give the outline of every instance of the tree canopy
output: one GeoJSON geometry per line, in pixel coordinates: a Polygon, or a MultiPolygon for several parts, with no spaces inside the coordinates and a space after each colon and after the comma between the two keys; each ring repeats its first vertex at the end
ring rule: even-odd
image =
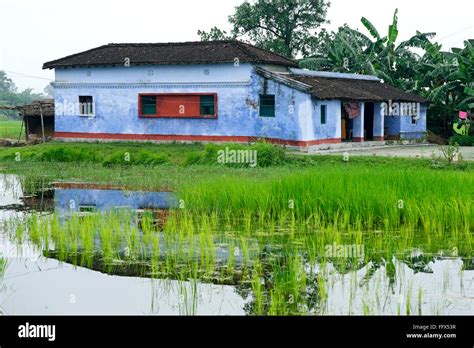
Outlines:
{"type": "MultiPolygon", "coordinates": [[[[5,72],[0,70],[0,106],[13,106],[22,105],[30,103],[34,100],[43,99],[51,96],[47,95],[51,92],[50,88],[46,87],[45,90],[45,94],[34,93],[33,89],[29,88],[19,92],[13,81],[9,78],[5,72]]],[[[9,117],[15,117],[16,113],[15,111],[7,110],[0,110],[0,114],[5,115],[9,117]]]]}
{"type": "Polygon", "coordinates": [[[317,29],[326,22],[326,14],[330,3],[325,0],[257,0],[252,2],[246,1],[235,8],[235,13],[227,18],[233,30],[229,33],[214,26],[209,32],[199,30],[198,33],[202,40],[247,39],[259,47],[278,53],[290,58],[294,58],[301,54],[306,55],[311,51],[317,29]]]}

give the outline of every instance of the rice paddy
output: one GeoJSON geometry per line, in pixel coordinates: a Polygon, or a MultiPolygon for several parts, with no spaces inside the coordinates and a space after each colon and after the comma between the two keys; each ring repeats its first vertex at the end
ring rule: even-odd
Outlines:
{"type": "MultiPolygon", "coordinates": [[[[289,315],[414,315],[469,314],[474,293],[473,226],[474,177],[470,167],[435,168],[429,161],[368,160],[361,158],[348,163],[334,158],[310,158],[293,165],[275,165],[257,168],[223,168],[206,164],[178,168],[174,165],[111,167],[100,164],[80,164],[48,163],[47,175],[41,172],[43,163],[31,168],[24,163],[11,164],[8,169],[22,174],[0,177],[3,194],[10,197],[2,204],[9,214],[0,216],[0,236],[19,249],[33,250],[38,254],[31,267],[43,268],[53,261],[74,267],[67,272],[71,281],[84,271],[99,282],[100,274],[109,275],[102,285],[122,278],[143,290],[143,279],[149,279],[149,312],[155,314],[171,313],[183,315],[206,314],[289,315]],[[172,192],[173,198],[168,208],[156,207],[160,191],[172,192]],[[93,186],[80,189],[66,182],[90,182],[93,186]],[[142,197],[155,197],[152,204],[142,197]],[[20,192],[13,198],[15,187],[20,192]]],[[[97,295],[101,300],[87,299],[87,303],[95,303],[99,314],[111,313],[100,306],[109,298],[97,295]]],[[[7,265],[5,283],[9,282],[11,274],[7,265]]],[[[18,261],[13,259],[13,267],[19,267],[18,261]]]]}
{"type": "MultiPolygon", "coordinates": [[[[266,222],[242,220],[239,224],[230,216],[223,220],[216,215],[197,215],[177,212],[170,215],[164,224],[157,224],[152,214],[138,214],[128,211],[114,211],[106,213],[93,213],[85,215],[74,215],[65,220],[58,214],[32,214],[20,220],[12,220],[3,227],[14,234],[11,238],[21,244],[26,238],[43,252],[42,256],[116,275],[132,275],[150,278],[177,280],[184,290],[191,281],[248,288],[253,294],[248,306],[248,314],[263,315],[330,314],[328,303],[335,271],[339,277],[353,276],[361,279],[349,280],[349,293],[360,291],[364,284],[377,283],[393,290],[402,277],[396,274],[398,267],[407,266],[424,271],[430,261],[442,258],[471,262],[473,242],[471,233],[455,231],[430,236],[425,232],[403,227],[399,231],[365,230],[349,227],[343,229],[332,227],[323,228],[311,221],[297,222],[293,220],[270,227],[266,222]],[[341,250],[338,246],[350,246],[349,250],[341,250]],[[366,273],[362,276],[356,276],[361,271],[366,273]],[[358,249],[351,246],[364,246],[358,249]]],[[[405,306],[390,314],[410,314],[420,311],[422,288],[406,290],[403,286],[405,306]],[[414,296],[419,302],[409,303],[414,296]]],[[[370,291],[363,296],[365,301],[360,309],[353,303],[345,310],[353,314],[382,314],[380,301],[373,303],[370,291]]]]}

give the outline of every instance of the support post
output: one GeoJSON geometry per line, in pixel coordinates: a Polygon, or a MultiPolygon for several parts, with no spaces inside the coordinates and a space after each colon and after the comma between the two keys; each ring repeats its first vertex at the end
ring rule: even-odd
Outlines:
{"type": "Polygon", "coordinates": [[[45,139],[44,124],[42,109],[41,105],[40,108],[40,113],[41,121],[42,133],[42,137],[43,143],[45,143],[45,139]]]}

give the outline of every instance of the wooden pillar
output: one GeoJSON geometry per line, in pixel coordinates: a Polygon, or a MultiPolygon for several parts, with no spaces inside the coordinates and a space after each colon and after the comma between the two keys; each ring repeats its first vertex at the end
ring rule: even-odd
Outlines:
{"type": "MultiPolygon", "coordinates": [[[[23,116],[22,118],[22,122],[19,135],[17,143],[20,143],[22,133],[25,122],[25,120],[23,116]]],[[[25,126],[25,133],[26,131],[26,124],[25,126]]]]}
{"type": "Polygon", "coordinates": [[[29,132],[28,117],[24,116],[22,116],[25,127],[25,137],[27,143],[29,140],[29,132]]]}
{"type": "Polygon", "coordinates": [[[41,123],[42,133],[42,137],[43,143],[45,143],[45,139],[44,124],[42,109],[41,105],[40,107],[40,111],[41,123]]]}

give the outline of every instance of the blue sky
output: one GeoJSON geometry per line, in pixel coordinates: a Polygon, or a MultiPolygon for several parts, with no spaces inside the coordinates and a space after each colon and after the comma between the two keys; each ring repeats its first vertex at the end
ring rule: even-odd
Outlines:
{"type": "MultiPolygon", "coordinates": [[[[40,92],[49,83],[48,79],[53,79],[53,71],[41,70],[44,62],[112,42],[158,42],[191,41],[199,40],[197,29],[208,29],[215,25],[219,27],[228,29],[227,18],[242,0],[82,0],[0,0],[0,70],[6,70],[20,89],[31,87],[40,92]],[[30,75],[38,78],[20,75],[30,75]]],[[[462,45],[463,40],[474,37],[474,22],[471,17],[474,12],[474,1],[462,0],[439,1],[419,0],[333,0],[327,17],[331,22],[327,27],[332,30],[345,23],[366,32],[360,23],[361,16],[367,16],[384,35],[392,18],[394,9],[399,8],[399,38],[403,40],[414,34],[416,30],[423,31],[434,31],[438,33],[437,40],[443,44],[445,48],[462,45]]]]}

